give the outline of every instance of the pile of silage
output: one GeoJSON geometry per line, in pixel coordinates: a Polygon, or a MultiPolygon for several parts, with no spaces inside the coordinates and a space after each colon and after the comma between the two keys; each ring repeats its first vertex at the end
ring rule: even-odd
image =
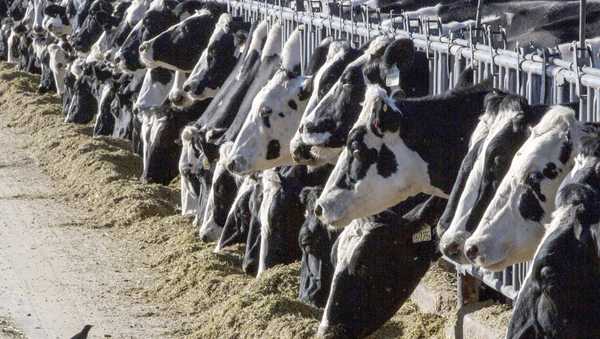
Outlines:
{"type": "MultiPolygon", "coordinates": [[[[141,292],[151,302],[160,302],[175,315],[185,318],[178,326],[167,331],[173,335],[203,338],[275,337],[280,338],[306,338],[314,336],[322,312],[297,301],[299,263],[281,266],[268,271],[258,279],[250,278],[240,270],[242,247],[223,254],[213,254],[214,245],[200,243],[190,220],[177,215],[176,207],[179,201],[179,193],[176,183],[169,186],[142,183],[138,180],[141,170],[141,159],[132,153],[128,142],[104,137],[91,138],[92,126],[80,126],[64,123],[59,99],[53,95],[36,93],[38,77],[14,70],[12,66],[0,63],[0,126],[14,128],[17,133],[27,135],[27,149],[47,173],[55,179],[61,196],[67,203],[87,212],[84,224],[94,227],[106,227],[109,235],[139,241],[148,267],[158,273],[158,278],[153,287],[141,292]]],[[[440,336],[442,318],[432,315],[421,315],[413,304],[408,303],[373,337],[380,338],[435,338],[440,336]]]]}

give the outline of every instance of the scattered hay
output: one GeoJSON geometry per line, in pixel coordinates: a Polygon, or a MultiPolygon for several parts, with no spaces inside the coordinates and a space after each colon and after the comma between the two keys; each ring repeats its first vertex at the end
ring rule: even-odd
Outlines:
{"type": "MultiPolygon", "coordinates": [[[[163,303],[172,315],[182,320],[168,334],[197,338],[244,338],[248,337],[309,338],[315,335],[322,312],[297,300],[299,264],[284,265],[268,270],[258,279],[245,275],[240,269],[244,247],[240,246],[222,254],[213,254],[214,244],[204,244],[198,240],[190,219],[177,214],[176,207],[179,203],[179,177],[168,186],[143,184],[138,179],[141,173],[141,159],[130,151],[129,142],[104,137],[92,138],[92,126],[64,124],[59,98],[51,95],[40,95],[35,92],[39,80],[37,76],[17,71],[11,66],[0,63],[0,125],[14,128],[16,132],[26,135],[26,150],[32,153],[36,161],[57,183],[58,196],[85,213],[87,219],[79,224],[99,228],[109,227],[110,236],[136,240],[144,254],[144,264],[157,272],[157,280],[152,288],[135,292],[150,301],[163,303]]],[[[414,304],[408,303],[372,338],[439,338],[444,318],[418,312],[414,304]]]]}
{"type": "Polygon", "coordinates": [[[14,325],[12,321],[6,318],[2,317],[0,317],[0,338],[9,339],[24,339],[26,338],[23,332],[14,325]]]}
{"type": "Polygon", "coordinates": [[[511,318],[512,314],[512,309],[509,305],[505,304],[500,304],[487,301],[481,309],[472,313],[477,318],[481,320],[487,325],[503,332],[508,328],[508,324],[511,318]]]}

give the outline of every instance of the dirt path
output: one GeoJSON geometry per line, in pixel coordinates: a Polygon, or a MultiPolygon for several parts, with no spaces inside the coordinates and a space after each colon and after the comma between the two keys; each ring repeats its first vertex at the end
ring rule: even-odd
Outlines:
{"type": "MultiPolygon", "coordinates": [[[[165,337],[171,322],[157,306],[143,304],[134,292],[151,283],[153,278],[139,253],[139,244],[112,238],[105,230],[91,227],[84,222],[85,212],[69,208],[58,199],[49,178],[41,172],[34,162],[18,144],[24,138],[20,134],[18,139],[11,131],[0,129],[0,317],[8,319],[29,338],[69,338],[87,324],[95,325],[89,338],[140,338],[165,337]]],[[[0,330],[0,338],[12,336],[3,335],[0,330]]]]}

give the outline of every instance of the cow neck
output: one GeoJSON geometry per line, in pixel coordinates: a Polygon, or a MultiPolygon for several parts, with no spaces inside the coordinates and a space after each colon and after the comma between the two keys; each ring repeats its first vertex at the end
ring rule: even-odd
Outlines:
{"type": "Polygon", "coordinates": [[[400,117],[401,123],[400,136],[407,147],[416,152],[427,164],[431,185],[442,190],[446,194],[450,193],[462,160],[468,151],[469,139],[479,120],[480,115],[484,112],[484,98],[488,90],[477,90],[458,94],[453,93],[443,97],[409,99],[395,102],[401,112],[400,117]]]}

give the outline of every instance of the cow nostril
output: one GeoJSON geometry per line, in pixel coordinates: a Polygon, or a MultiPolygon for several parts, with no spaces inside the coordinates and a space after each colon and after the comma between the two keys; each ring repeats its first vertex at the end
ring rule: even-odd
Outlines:
{"type": "Polygon", "coordinates": [[[208,236],[208,235],[205,234],[201,236],[201,241],[206,243],[210,242],[210,240],[208,236]]]}
{"type": "Polygon", "coordinates": [[[469,260],[473,261],[478,257],[479,251],[477,246],[475,245],[470,245],[466,250],[466,255],[469,260]]]}
{"type": "Polygon", "coordinates": [[[143,52],[147,50],[147,46],[148,44],[146,43],[144,43],[140,45],[139,50],[139,51],[143,52]]]}
{"type": "Polygon", "coordinates": [[[322,215],[323,210],[321,205],[316,205],[315,209],[314,207],[314,212],[317,217],[321,217],[322,215]]]}
{"type": "Polygon", "coordinates": [[[120,56],[116,56],[114,60],[117,64],[121,62],[121,58],[120,56]]]}
{"type": "Polygon", "coordinates": [[[183,87],[183,91],[185,92],[189,92],[191,91],[191,87],[188,83],[188,85],[186,85],[183,87]]]}
{"type": "Polygon", "coordinates": [[[451,242],[451,243],[444,247],[443,251],[441,252],[445,253],[443,254],[451,258],[456,257],[459,253],[460,248],[459,244],[455,242],[451,242]]]}

